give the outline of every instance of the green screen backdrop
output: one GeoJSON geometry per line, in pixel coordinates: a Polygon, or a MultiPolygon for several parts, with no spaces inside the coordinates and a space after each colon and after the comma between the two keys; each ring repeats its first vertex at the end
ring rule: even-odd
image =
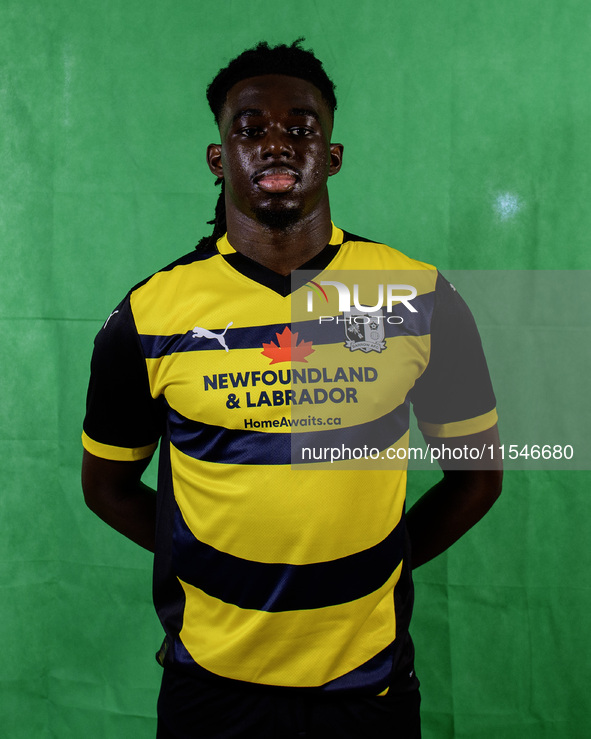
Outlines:
{"type": "MultiPolygon", "coordinates": [[[[339,226],[389,244],[445,270],[590,270],[591,4],[586,0],[401,0],[359,3],[348,0],[286,4],[262,0],[239,4],[225,0],[78,0],[0,0],[0,168],[0,247],[2,258],[0,384],[1,535],[0,540],[0,735],[13,739],[36,737],[153,738],[160,669],[153,658],[163,636],[151,603],[151,556],[109,529],[84,507],[79,481],[81,425],[93,336],[130,286],[192,248],[208,227],[217,194],[205,162],[205,146],[218,137],[204,99],[204,87],[229,59],[256,41],[289,42],[303,35],[336,81],[339,103],[334,139],[345,144],[344,170],[331,181],[333,216],[339,226]]],[[[589,472],[540,470],[507,472],[503,494],[487,518],[447,553],[418,571],[414,627],[425,739],[583,739],[590,736],[591,627],[589,472]]],[[[412,474],[408,492],[412,501],[437,478],[430,470],[412,474]]],[[[581,423],[579,407],[561,407],[561,428],[581,423]]],[[[583,396],[590,392],[587,374],[577,377],[583,396]]],[[[546,392],[531,401],[544,404],[546,392]]]]}

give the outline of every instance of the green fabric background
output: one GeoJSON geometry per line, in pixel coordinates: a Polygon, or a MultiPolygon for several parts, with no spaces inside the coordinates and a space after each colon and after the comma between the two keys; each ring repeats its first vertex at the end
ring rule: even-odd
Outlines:
{"type": "MultiPolygon", "coordinates": [[[[591,123],[591,6],[587,0],[401,0],[359,3],[346,0],[235,3],[230,0],[80,0],[0,0],[0,129],[2,286],[0,300],[0,462],[2,479],[0,557],[0,734],[11,739],[36,737],[141,738],[154,736],[159,669],[153,656],[162,634],[151,604],[151,556],[110,530],[85,509],[79,485],[80,434],[92,341],[99,327],[131,285],[190,249],[206,229],[217,196],[203,150],[218,137],[204,100],[204,86],[232,56],[261,39],[288,42],[303,34],[338,84],[339,108],[334,139],[345,143],[344,171],[331,181],[334,221],[352,231],[381,240],[442,269],[589,269],[591,123]]],[[[591,735],[588,694],[591,681],[589,502],[589,473],[537,471],[508,473],[503,495],[488,517],[451,551],[418,571],[414,628],[426,739],[586,738],[591,735]]],[[[408,488],[412,500],[434,480],[434,473],[415,472],[408,488]]]]}

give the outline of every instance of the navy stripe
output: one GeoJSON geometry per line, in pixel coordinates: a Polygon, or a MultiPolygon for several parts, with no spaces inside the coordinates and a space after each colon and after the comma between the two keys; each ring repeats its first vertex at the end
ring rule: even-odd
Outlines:
{"type": "MultiPolygon", "coordinates": [[[[206,351],[212,350],[226,351],[219,341],[213,338],[198,337],[194,338],[192,329],[183,334],[163,335],[140,334],[140,339],[145,358],[158,358],[179,352],[206,351]]],[[[403,305],[396,305],[390,315],[403,317],[403,323],[399,324],[383,322],[386,338],[411,335],[416,336],[429,334],[434,297],[434,292],[416,297],[413,303],[418,312],[413,314],[403,305]]],[[[277,335],[284,331],[286,324],[271,324],[261,326],[237,328],[227,328],[224,338],[229,350],[258,348],[263,349],[263,343],[277,342],[277,335]]],[[[319,323],[318,319],[293,322],[290,329],[298,334],[298,341],[311,341],[316,345],[339,344],[345,342],[345,332],[343,320],[339,316],[340,320],[326,321],[319,323]]],[[[206,327],[217,335],[223,333],[226,326],[206,327]]]]}
{"type": "Polygon", "coordinates": [[[395,337],[408,335],[417,336],[429,334],[433,310],[435,293],[430,292],[418,296],[412,301],[412,305],[416,308],[417,312],[412,314],[403,304],[395,305],[390,315],[403,317],[403,324],[391,324],[385,321],[386,337],[395,337]]]}
{"type": "MultiPolygon", "coordinates": [[[[178,351],[189,351],[189,340],[193,332],[187,334],[174,334],[169,336],[149,335],[139,335],[140,340],[145,358],[157,358],[172,354],[178,351]]],[[[219,346],[217,340],[215,345],[219,346]]]]}
{"type": "Polygon", "coordinates": [[[196,538],[190,531],[181,514],[177,508],[173,539],[173,567],[181,580],[224,602],[246,609],[275,612],[315,609],[354,601],[379,589],[388,579],[403,559],[404,517],[386,538],[371,548],[332,561],[300,565],[254,562],[222,552],[196,538]]]}
{"type": "MultiPolygon", "coordinates": [[[[217,339],[202,337],[193,338],[193,329],[184,334],[174,334],[170,336],[151,335],[141,334],[140,338],[145,358],[157,358],[179,352],[218,350],[224,352],[224,348],[217,339]]],[[[224,336],[225,342],[230,350],[258,348],[263,352],[263,343],[278,342],[277,335],[282,333],[286,327],[286,323],[240,328],[228,328],[224,336]]],[[[207,328],[218,335],[224,331],[225,326],[207,328]]],[[[304,325],[303,330],[308,330],[307,324],[314,324],[310,321],[304,325]]],[[[297,341],[301,341],[304,337],[300,335],[297,341]]]]}
{"type": "Polygon", "coordinates": [[[190,457],[204,461],[228,464],[290,464],[291,437],[290,433],[282,434],[235,430],[193,421],[185,418],[171,409],[169,415],[169,421],[171,429],[171,441],[175,448],[190,457]]]}
{"type": "Polygon", "coordinates": [[[302,448],[347,447],[367,447],[382,450],[394,444],[409,430],[409,400],[378,419],[352,427],[309,431],[298,433],[277,433],[248,430],[229,429],[186,419],[171,408],[169,415],[172,444],[181,452],[195,459],[215,463],[264,465],[309,463],[310,459],[302,459],[302,448]]]}

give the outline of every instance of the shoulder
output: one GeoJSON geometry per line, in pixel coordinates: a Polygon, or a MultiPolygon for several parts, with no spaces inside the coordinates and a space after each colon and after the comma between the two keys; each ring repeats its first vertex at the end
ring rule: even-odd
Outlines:
{"type": "Polygon", "coordinates": [[[410,257],[401,251],[382,242],[353,234],[347,231],[342,231],[343,236],[342,243],[336,258],[330,265],[330,269],[357,273],[357,277],[364,273],[364,282],[368,284],[373,283],[388,285],[388,289],[405,287],[416,295],[429,296],[435,292],[438,276],[438,272],[435,266],[410,257]]]}
{"type": "Polygon", "coordinates": [[[177,280],[181,277],[186,277],[187,274],[198,270],[202,267],[206,267],[212,258],[220,255],[214,248],[213,250],[201,251],[194,250],[178,258],[142,280],[132,287],[128,293],[128,297],[143,291],[148,291],[157,283],[173,282],[177,280]]]}
{"type": "Polygon", "coordinates": [[[343,237],[341,250],[344,258],[359,264],[354,268],[365,269],[397,269],[436,272],[436,267],[411,257],[399,250],[382,242],[354,234],[341,228],[343,237]]]}
{"type": "Polygon", "coordinates": [[[162,333],[167,327],[168,322],[173,321],[168,329],[173,330],[172,325],[177,323],[174,317],[182,317],[194,302],[196,296],[204,293],[208,286],[214,285],[221,280],[219,262],[223,259],[215,249],[207,252],[194,250],[169,264],[135,285],[129,292],[127,296],[134,319],[140,333],[162,333]]]}

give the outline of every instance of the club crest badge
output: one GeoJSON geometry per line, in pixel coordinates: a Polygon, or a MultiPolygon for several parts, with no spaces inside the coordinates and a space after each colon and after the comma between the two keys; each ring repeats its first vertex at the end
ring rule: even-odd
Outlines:
{"type": "Polygon", "coordinates": [[[383,314],[381,310],[370,313],[365,313],[352,307],[351,310],[343,313],[345,333],[345,346],[351,351],[361,350],[366,353],[373,351],[380,353],[386,348],[384,324],[383,314]]]}

